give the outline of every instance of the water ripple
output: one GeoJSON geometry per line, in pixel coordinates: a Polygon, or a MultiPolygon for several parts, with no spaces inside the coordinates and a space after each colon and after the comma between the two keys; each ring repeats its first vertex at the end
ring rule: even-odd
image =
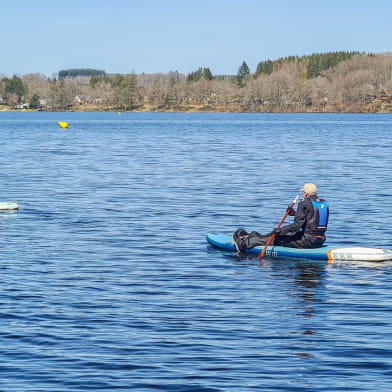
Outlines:
{"type": "Polygon", "coordinates": [[[338,262],[327,265],[311,260],[259,260],[213,249],[204,241],[207,231],[230,233],[239,226],[266,232],[276,225],[287,205],[304,182],[315,181],[332,206],[328,242],[339,246],[360,245],[390,248],[392,212],[386,206],[391,194],[390,115],[226,114],[61,113],[61,117],[71,125],[67,131],[58,131],[59,113],[0,113],[3,163],[2,176],[3,200],[17,200],[21,207],[18,212],[1,214],[0,317],[0,372],[0,389],[9,392],[45,391],[68,392],[110,390],[126,391],[211,392],[284,391],[295,392],[348,391],[389,392],[392,380],[390,263],[366,263],[338,262]]]}

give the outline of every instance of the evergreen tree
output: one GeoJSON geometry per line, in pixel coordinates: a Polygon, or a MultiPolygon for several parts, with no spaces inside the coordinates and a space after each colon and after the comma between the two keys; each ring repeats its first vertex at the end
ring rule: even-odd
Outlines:
{"type": "Polygon", "coordinates": [[[199,67],[196,71],[189,74],[188,73],[187,80],[189,82],[194,82],[198,81],[202,79],[208,80],[212,80],[213,78],[213,76],[211,71],[209,68],[205,68],[199,67]]]}
{"type": "Polygon", "coordinates": [[[271,74],[273,71],[273,61],[269,60],[267,60],[259,63],[256,70],[256,75],[259,75],[260,73],[271,74]]]}
{"type": "Polygon", "coordinates": [[[50,99],[51,105],[54,109],[59,110],[66,110],[72,106],[72,95],[70,90],[65,83],[64,78],[59,81],[54,80],[51,86],[50,91],[50,99]]]}
{"type": "Polygon", "coordinates": [[[319,76],[324,71],[335,66],[341,62],[349,59],[353,56],[359,54],[359,52],[349,52],[339,51],[341,52],[316,53],[309,55],[300,57],[296,56],[290,56],[278,59],[274,61],[269,60],[261,62],[258,64],[255,75],[256,77],[262,73],[270,74],[274,71],[281,69],[286,63],[294,63],[303,64],[306,69],[306,77],[309,79],[319,76]]]}
{"type": "Polygon", "coordinates": [[[34,109],[38,109],[40,106],[40,100],[38,94],[33,94],[32,96],[29,104],[30,108],[34,109]]]}
{"type": "Polygon", "coordinates": [[[71,69],[63,70],[59,71],[59,79],[70,78],[76,77],[79,76],[102,76],[106,75],[106,72],[102,70],[99,70],[87,68],[83,68],[79,69],[71,69]]]}
{"type": "Polygon", "coordinates": [[[239,69],[238,68],[237,78],[236,76],[237,83],[239,87],[243,87],[244,86],[244,82],[249,75],[250,74],[250,70],[246,62],[244,60],[243,62],[239,69]]]}
{"type": "Polygon", "coordinates": [[[28,91],[28,87],[24,84],[20,78],[15,75],[11,79],[6,78],[2,80],[6,81],[5,82],[5,94],[7,98],[10,94],[15,94],[19,103],[22,101],[22,97],[26,95],[28,91]]]}
{"type": "Polygon", "coordinates": [[[207,80],[212,80],[213,78],[213,76],[211,70],[208,68],[204,68],[203,71],[203,78],[207,80]]]}
{"type": "Polygon", "coordinates": [[[134,72],[129,74],[121,75],[116,75],[112,82],[114,89],[114,103],[118,109],[125,110],[130,110],[134,109],[138,96],[139,88],[137,76],[134,72]]]}

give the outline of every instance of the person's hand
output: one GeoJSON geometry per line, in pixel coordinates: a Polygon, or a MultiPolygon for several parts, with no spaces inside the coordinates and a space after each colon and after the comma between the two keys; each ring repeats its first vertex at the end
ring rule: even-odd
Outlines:
{"type": "Polygon", "coordinates": [[[279,235],[281,231],[281,229],[279,228],[275,228],[274,230],[273,228],[272,234],[277,235],[279,235]]]}
{"type": "Polygon", "coordinates": [[[286,210],[286,213],[291,216],[294,216],[295,215],[295,211],[293,207],[289,206],[286,210]]]}

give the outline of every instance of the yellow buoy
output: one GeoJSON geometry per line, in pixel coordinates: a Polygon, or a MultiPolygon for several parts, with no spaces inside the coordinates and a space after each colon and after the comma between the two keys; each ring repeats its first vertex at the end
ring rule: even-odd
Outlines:
{"type": "Polygon", "coordinates": [[[61,126],[59,127],[63,129],[68,128],[68,124],[67,122],[59,121],[58,120],[58,125],[61,126]]]}

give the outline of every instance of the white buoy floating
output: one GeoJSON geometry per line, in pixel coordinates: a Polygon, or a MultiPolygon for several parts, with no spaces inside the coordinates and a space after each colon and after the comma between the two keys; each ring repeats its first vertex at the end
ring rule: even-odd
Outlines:
{"type": "Polygon", "coordinates": [[[58,124],[61,129],[65,129],[68,128],[68,123],[63,121],[58,121],[58,124]]]}
{"type": "Polygon", "coordinates": [[[17,210],[19,207],[17,203],[15,202],[0,202],[0,212],[3,211],[8,211],[17,210]]]}

